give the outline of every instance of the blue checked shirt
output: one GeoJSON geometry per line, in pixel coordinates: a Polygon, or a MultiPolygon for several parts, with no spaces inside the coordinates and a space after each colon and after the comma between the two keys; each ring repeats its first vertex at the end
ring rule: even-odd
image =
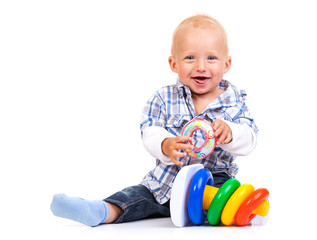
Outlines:
{"type": "MultiPolygon", "coordinates": [[[[172,136],[179,136],[184,125],[194,118],[202,118],[211,122],[216,119],[220,119],[241,125],[247,125],[255,135],[258,131],[253,119],[251,116],[245,103],[246,92],[240,91],[228,81],[222,80],[218,87],[225,91],[219,97],[209,104],[207,108],[200,114],[196,116],[190,89],[182,84],[178,79],[176,84],[164,87],[157,91],[148,101],[143,110],[140,127],[143,135],[146,129],[153,126],[163,128],[172,136]]],[[[177,174],[182,167],[174,165],[168,165],[160,159],[156,159],[156,167],[145,176],[141,183],[151,191],[158,203],[163,204],[170,199],[172,185],[177,174]]],[[[238,168],[234,161],[238,154],[233,154],[223,149],[219,144],[207,158],[200,160],[193,159],[188,156],[178,159],[185,164],[183,166],[199,163],[203,164],[205,168],[209,169],[213,173],[224,172],[233,177],[237,174],[238,168]]],[[[152,144],[151,142],[146,144],[152,144]]]]}

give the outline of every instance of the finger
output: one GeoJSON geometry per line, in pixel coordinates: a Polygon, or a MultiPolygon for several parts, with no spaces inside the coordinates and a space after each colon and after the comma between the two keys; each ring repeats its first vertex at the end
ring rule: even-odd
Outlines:
{"type": "Polygon", "coordinates": [[[181,158],[186,156],[187,155],[186,152],[176,152],[174,155],[175,158],[181,158]]]}
{"type": "Polygon", "coordinates": [[[226,139],[228,134],[225,133],[227,132],[222,132],[217,136],[217,140],[219,144],[224,144],[225,139],[226,139]]]}
{"type": "Polygon", "coordinates": [[[223,144],[224,139],[223,136],[223,135],[219,136],[218,136],[217,140],[217,144],[223,144]]]}
{"type": "Polygon", "coordinates": [[[213,121],[212,125],[216,131],[216,129],[219,129],[217,128],[221,125],[221,121],[219,121],[219,119],[217,119],[213,121]]]}
{"type": "Polygon", "coordinates": [[[185,150],[189,149],[190,150],[194,149],[194,146],[189,144],[177,144],[176,147],[177,150],[185,150]]]}
{"type": "Polygon", "coordinates": [[[222,133],[221,135],[217,140],[218,144],[226,144],[230,142],[231,142],[232,138],[232,136],[229,132],[228,134],[222,133]]]}
{"type": "Polygon", "coordinates": [[[223,144],[227,144],[231,142],[232,140],[232,135],[230,134],[228,134],[226,138],[223,142],[223,144]]]}
{"type": "Polygon", "coordinates": [[[222,122],[217,119],[214,121],[213,128],[216,136],[221,134],[221,131],[222,133],[224,127],[222,123],[222,122]]]}
{"type": "Polygon", "coordinates": [[[216,131],[215,129],[215,133],[216,137],[220,136],[223,132],[223,126],[219,126],[217,129],[216,131]]]}
{"type": "Polygon", "coordinates": [[[175,157],[171,156],[170,158],[173,163],[178,166],[182,166],[184,164],[182,162],[178,161],[175,157]]]}
{"type": "Polygon", "coordinates": [[[188,136],[178,136],[177,138],[176,136],[176,141],[180,143],[183,142],[191,141],[192,138],[188,136]]]}

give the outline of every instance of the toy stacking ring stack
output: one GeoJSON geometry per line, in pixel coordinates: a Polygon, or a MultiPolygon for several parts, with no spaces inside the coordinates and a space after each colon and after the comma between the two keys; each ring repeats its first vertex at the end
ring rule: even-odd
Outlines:
{"type": "Polygon", "coordinates": [[[216,139],[212,125],[207,121],[203,119],[199,118],[196,118],[186,124],[183,128],[181,134],[182,136],[186,136],[193,137],[194,133],[198,131],[200,131],[203,135],[204,143],[199,146],[195,146],[192,141],[187,142],[195,147],[193,150],[187,150],[187,155],[193,158],[197,159],[201,159],[205,158],[211,154],[215,147],[216,143],[216,139]]]}
{"type": "Polygon", "coordinates": [[[269,213],[269,204],[268,199],[269,195],[269,191],[264,188],[255,189],[251,184],[245,184],[241,185],[239,181],[233,178],[225,182],[219,189],[213,186],[214,181],[211,172],[204,168],[203,164],[194,164],[182,168],[179,172],[174,181],[171,196],[170,208],[172,221],[176,226],[181,227],[191,224],[200,225],[204,223],[204,210],[208,210],[207,217],[209,224],[216,225],[221,222],[225,225],[231,225],[235,223],[240,226],[246,225],[257,215],[264,217],[269,213]]]}

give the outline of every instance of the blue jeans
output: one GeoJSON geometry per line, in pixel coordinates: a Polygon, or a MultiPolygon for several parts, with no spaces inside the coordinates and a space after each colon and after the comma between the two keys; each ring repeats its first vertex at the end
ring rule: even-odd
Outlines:
{"type": "MultiPolygon", "coordinates": [[[[111,203],[119,207],[123,210],[123,214],[113,223],[120,223],[134,221],[147,218],[170,217],[170,211],[169,207],[170,201],[168,201],[162,205],[157,202],[152,194],[145,186],[141,185],[136,185],[134,186],[128,187],[120,191],[105,199],[103,201],[111,203]]],[[[226,173],[217,173],[213,174],[214,182],[214,186],[219,187],[226,181],[230,178],[226,173]]]]}

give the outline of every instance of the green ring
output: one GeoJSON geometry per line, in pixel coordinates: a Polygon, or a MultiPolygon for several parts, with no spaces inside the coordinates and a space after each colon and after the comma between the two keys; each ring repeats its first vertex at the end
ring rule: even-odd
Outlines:
{"type": "Polygon", "coordinates": [[[211,225],[215,225],[219,224],[222,211],[230,197],[235,192],[237,188],[241,185],[239,181],[233,178],[228,180],[227,180],[218,191],[211,203],[208,210],[207,217],[208,221],[211,225]]]}

